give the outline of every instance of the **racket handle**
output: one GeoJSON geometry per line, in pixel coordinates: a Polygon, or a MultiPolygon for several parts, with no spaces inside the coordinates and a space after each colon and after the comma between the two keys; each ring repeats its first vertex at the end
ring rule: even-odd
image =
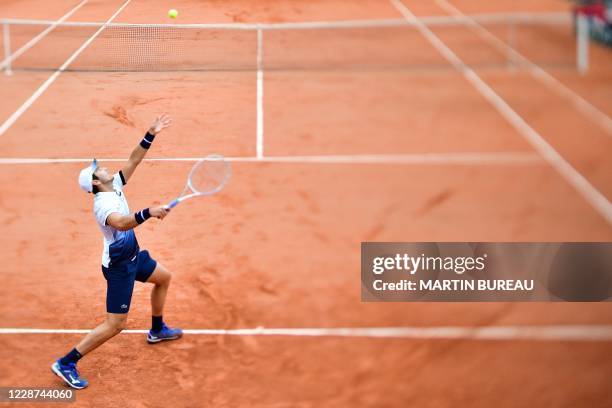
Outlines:
{"type": "Polygon", "coordinates": [[[179,201],[180,200],[176,199],[174,200],[167,205],[168,208],[171,209],[175,207],[177,204],[178,206],[179,201]]]}

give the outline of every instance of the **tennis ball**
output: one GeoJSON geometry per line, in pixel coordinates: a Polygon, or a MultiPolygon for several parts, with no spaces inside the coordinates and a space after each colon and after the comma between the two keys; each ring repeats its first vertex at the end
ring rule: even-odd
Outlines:
{"type": "Polygon", "coordinates": [[[175,9],[171,9],[168,11],[168,15],[169,17],[174,19],[178,17],[178,11],[175,9]]]}

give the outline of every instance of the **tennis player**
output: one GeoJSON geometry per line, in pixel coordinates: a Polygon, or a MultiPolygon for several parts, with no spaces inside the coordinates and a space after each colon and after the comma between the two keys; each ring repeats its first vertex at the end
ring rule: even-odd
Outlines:
{"type": "Polygon", "coordinates": [[[81,188],[87,192],[94,194],[93,212],[104,237],[102,257],[102,271],[107,283],[106,303],[107,315],[106,321],[98,326],[89,333],[69,352],[52,365],[52,371],[70,386],[77,389],[88,387],[88,381],[80,376],[76,367],[78,361],[85,355],[98,347],[119,333],[125,327],[135,280],[154,284],[151,294],[152,318],[152,326],[147,336],[147,343],[157,343],[182,337],[182,330],[169,328],[164,322],[162,316],[166,296],[171,280],[170,272],[150,256],[148,251],[140,249],[133,230],[152,217],[163,219],[170,210],[164,206],[153,206],[131,214],[123,189],[142,160],[159,132],[171,125],[171,118],[165,114],[157,117],[140,143],[136,146],[122,170],[111,176],[106,168],[98,166],[95,158],[91,164],[80,172],[78,180],[81,188]]]}

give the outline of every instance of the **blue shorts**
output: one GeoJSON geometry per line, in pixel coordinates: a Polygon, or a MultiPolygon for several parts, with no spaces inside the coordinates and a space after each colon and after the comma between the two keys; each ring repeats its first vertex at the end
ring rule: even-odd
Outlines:
{"type": "Polygon", "coordinates": [[[114,265],[108,268],[102,266],[102,270],[107,283],[107,288],[106,305],[108,313],[127,313],[129,310],[135,281],[146,282],[154,271],[157,264],[155,260],[151,258],[147,250],[139,252],[133,260],[119,265],[114,265]]]}

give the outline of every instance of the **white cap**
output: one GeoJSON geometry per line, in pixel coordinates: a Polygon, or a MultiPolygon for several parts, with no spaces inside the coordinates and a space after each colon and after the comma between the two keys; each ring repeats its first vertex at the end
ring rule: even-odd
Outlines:
{"type": "Polygon", "coordinates": [[[93,174],[98,167],[97,160],[94,158],[91,164],[87,167],[81,170],[78,179],[80,187],[86,192],[91,193],[93,189],[92,180],[93,174]]]}

